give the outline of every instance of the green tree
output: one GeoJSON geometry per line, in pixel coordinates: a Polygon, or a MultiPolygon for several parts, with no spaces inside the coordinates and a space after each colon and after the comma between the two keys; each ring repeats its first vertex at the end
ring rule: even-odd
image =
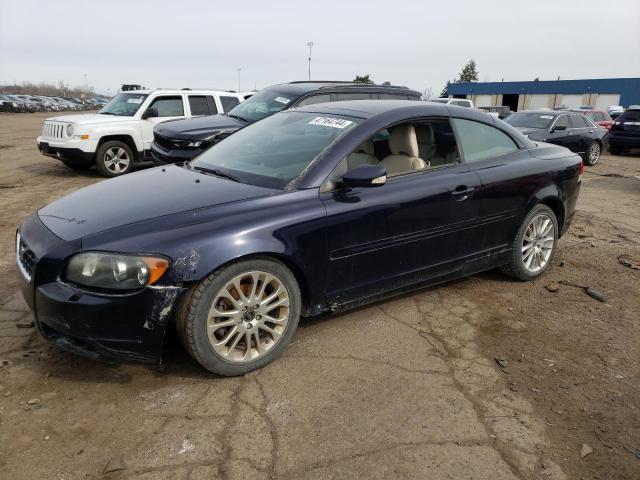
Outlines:
{"type": "Polygon", "coordinates": [[[448,80],[447,80],[440,94],[440,98],[444,98],[449,96],[448,90],[450,85],[450,81],[448,80]]]}
{"type": "Polygon", "coordinates": [[[368,74],[362,76],[356,75],[355,79],[352,81],[355,83],[363,83],[370,84],[375,83],[370,79],[370,75],[368,74]]]}
{"type": "Polygon", "coordinates": [[[461,83],[466,82],[477,82],[479,76],[476,63],[474,59],[470,59],[461,72],[457,81],[461,83]]]}

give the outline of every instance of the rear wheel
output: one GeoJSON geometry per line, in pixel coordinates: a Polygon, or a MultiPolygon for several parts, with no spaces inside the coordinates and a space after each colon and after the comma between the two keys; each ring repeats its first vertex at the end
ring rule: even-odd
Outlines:
{"type": "Polygon", "coordinates": [[[601,144],[597,141],[593,141],[586,153],[586,155],[584,159],[584,163],[589,166],[595,165],[598,161],[600,157],[601,153],[601,144]]]}
{"type": "Polygon", "coordinates": [[[539,204],[532,209],[526,217],[520,227],[512,245],[511,262],[502,268],[503,272],[520,280],[531,280],[541,275],[549,266],[555,253],[558,236],[558,223],[554,213],[547,205],[539,204]]]}
{"type": "Polygon", "coordinates": [[[100,145],[96,152],[96,167],[100,174],[106,177],[113,177],[122,175],[130,172],[133,168],[134,158],[131,148],[126,144],[120,141],[107,141],[100,145]]]}
{"type": "Polygon", "coordinates": [[[178,333],[186,349],[201,365],[214,373],[225,376],[236,376],[258,369],[274,360],[283,352],[297,329],[301,310],[300,290],[294,276],[286,266],[274,259],[258,258],[229,265],[208,276],[194,290],[177,322],[178,333]]]}

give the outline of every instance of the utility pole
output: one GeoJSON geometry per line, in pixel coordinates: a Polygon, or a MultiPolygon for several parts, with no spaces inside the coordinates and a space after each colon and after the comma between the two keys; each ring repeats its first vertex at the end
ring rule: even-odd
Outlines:
{"type": "Polygon", "coordinates": [[[308,79],[311,80],[311,54],[314,43],[310,41],[305,44],[309,47],[308,68],[308,79]]]}
{"type": "Polygon", "coordinates": [[[88,92],[88,88],[87,75],[88,74],[84,73],[85,85],[85,92],[88,92]]]}
{"type": "Polygon", "coordinates": [[[241,68],[237,68],[238,76],[238,88],[237,92],[240,92],[241,90],[241,68]]]}

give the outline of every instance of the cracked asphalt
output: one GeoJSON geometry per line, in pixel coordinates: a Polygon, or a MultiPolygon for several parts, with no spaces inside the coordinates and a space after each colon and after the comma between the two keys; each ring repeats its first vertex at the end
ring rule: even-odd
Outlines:
{"type": "Polygon", "coordinates": [[[341,479],[359,477],[375,479],[501,479],[640,478],[640,460],[627,450],[640,451],[639,339],[640,285],[638,272],[620,265],[612,255],[640,256],[640,158],[608,156],[586,176],[575,226],[560,242],[560,253],[546,277],[530,283],[517,283],[491,272],[336,315],[303,321],[285,355],[264,369],[239,378],[216,378],[201,368],[171,339],[167,367],[163,373],[137,366],[108,365],[79,358],[46,344],[28,324],[30,316],[16,290],[18,275],[12,260],[14,229],[24,216],[51,200],[77,188],[102,180],[93,172],[77,173],[37,153],[34,142],[45,115],[5,115],[0,115],[0,197],[3,207],[0,236],[0,347],[0,479],[341,479]],[[607,304],[600,303],[567,286],[553,294],[543,286],[564,278],[597,286],[607,295],[607,304]],[[584,459],[579,454],[581,443],[588,443],[595,451],[584,459]],[[597,351],[607,356],[601,364],[593,363],[597,351]],[[504,357],[507,366],[501,369],[494,359],[504,357]],[[624,172],[621,177],[609,176],[607,172],[624,172]]]}

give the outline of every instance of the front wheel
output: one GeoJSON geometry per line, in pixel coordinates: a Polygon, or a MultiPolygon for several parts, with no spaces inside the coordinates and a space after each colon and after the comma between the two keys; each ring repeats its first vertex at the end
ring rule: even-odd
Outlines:
{"type": "Polygon", "coordinates": [[[511,262],[502,268],[504,273],[520,280],[532,280],[541,275],[549,267],[556,249],[558,237],[558,225],[555,213],[547,205],[539,204],[534,207],[524,219],[512,244],[511,262]]]}
{"type": "Polygon", "coordinates": [[[301,311],[301,295],[295,277],[287,267],[280,262],[267,258],[259,258],[232,264],[211,274],[195,288],[177,321],[178,333],[185,347],[195,360],[212,372],[224,376],[241,375],[262,367],[277,358],[284,350],[296,331],[301,311]]]}
{"type": "Polygon", "coordinates": [[[106,177],[114,177],[126,174],[132,170],[134,161],[133,153],[130,147],[126,144],[120,141],[106,141],[96,150],[96,167],[100,174],[106,177]]]}
{"type": "Polygon", "coordinates": [[[600,157],[601,153],[601,147],[599,142],[595,141],[592,143],[587,151],[586,156],[584,162],[587,166],[591,166],[595,165],[598,161],[600,157]]]}

